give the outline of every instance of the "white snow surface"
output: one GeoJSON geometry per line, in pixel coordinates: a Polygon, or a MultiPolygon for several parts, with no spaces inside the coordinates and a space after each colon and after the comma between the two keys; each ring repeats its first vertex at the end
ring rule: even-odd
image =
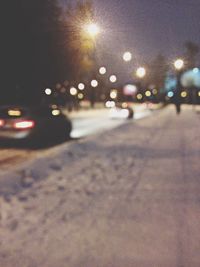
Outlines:
{"type": "Polygon", "coordinates": [[[200,152],[199,129],[199,115],[193,112],[191,107],[185,107],[180,115],[176,116],[174,107],[168,107],[150,117],[137,121],[131,121],[112,130],[69,143],[52,150],[52,154],[29,161],[10,172],[0,172],[0,267],[145,267],[149,266],[164,267],[200,267],[200,256],[199,252],[200,244],[200,193],[199,158],[200,152]]]}

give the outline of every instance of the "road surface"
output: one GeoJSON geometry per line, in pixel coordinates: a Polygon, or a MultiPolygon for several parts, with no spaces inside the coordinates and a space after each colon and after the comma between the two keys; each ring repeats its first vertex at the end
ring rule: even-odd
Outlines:
{"type": "Polygon", "coordinates": [[[199,169],[200,147],[200,115],[195,113],[190,107],[184,107],[182,113],[177,117],[174,107],[169,107],[154,115],[134,123],[125,124],[108,132],[89,137],[65,147],[63,154],[50,156],[47,160],[51,171],[48,175],[39,177],[27,177],[28,181],[33,181],[24,184],[10,195],[1,195],[0,240],[0,266],[11,267],[100,267],[200,267],[200,261],[200,174],[199,169]],[[52,162],[56,161],[53,167],[52,162]]]}
{"type": "MultiPolygon", "coordinates": [[[[71,119],[73,124],[73,130],[71,134],[71,138],[82,138],[98,132],[101,132],[106,130],[111,129],[120,125],[127,122],[125,119],[117,119],[113,120],[108,117],[109,113],[108,109],[102,109],[98,109],[90,110],[83,111],[73,112],[69,114],[65,112],[71,119]]],[[[15,165],[19,164],[29,159],[33,159],[38,156],[45,156],[49,153],[51,153],[51,149],[43,149],[39,150],[25,149],[20,148],[16,149],[11,147],[9,148],[0,148],[0,169],[5,170],[10,168],[15,165]]],[[[149,110],[142,105],[137,105],[135,112],[135,119],[140,119],[153,113],[149,110]]]]}

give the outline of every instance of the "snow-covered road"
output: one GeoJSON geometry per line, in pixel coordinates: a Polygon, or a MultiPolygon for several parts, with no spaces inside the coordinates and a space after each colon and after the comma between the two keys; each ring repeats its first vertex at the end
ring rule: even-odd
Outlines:
{"type": "MultiPolygon", "coordinates": [[[[99,109],[101,110],[96,110],[82,111],[81,110],[80,115],[77,113],[71,115],[73,124],[73,130],[71,134],[72,139],[73,138],[79,138],[83,137],[100,132],[114,128],[118,126],[127,122],[127,120],[123,118],[111,119],[109,116],[110,109],[99,109]]],[[[143,105],[137,105],[134,109],[134,120],[136,120],[152,115],[152,111],[145,106],[143,105]]]]}
{"type": "Polygon", "coordinates": [[[0,174],[7,183],[3,190],[1,185],[1,191],[0,202],[1,206],[0,221],[0,266],[7,267],[135,267],[200,267],[200,237],[199,233],[200,225],[200,177],[199,166],[200,146],[199,131],[200,133],[199,115],[194,112],[191,107],[185,107],[180,116],[175,115],[174,107],[169,107],[145,119],[127,123],[105,133],[101,133],[64,145],[46,157],[32,161],[16,170],[12,175],[5,172],[0,174]],[[13,187],[11,178],[16,180],[13,187]]]}
{"type": "MultiPolygon", "coordinates": [[[[102,109],[86,110],[82,110],[73,112],[69,114],[65,112],[71,119],[73,124],[73,130],[71,134],[71,138],[80,138],[84,137],[100,132],[114,128],[128,121],[125,119],[118,119],[112,120],[114,119],[109,118],[109,110],[101,108],[102,109]]],[[[34,150],[30,149],[20,148],[15,148],[12,147],[8,148],[0,148],[0,169],[5,170],[22,163],[27,160],[37,158],[39,155],[44,157],[49,153],[51,153],[51,149],[34,150]]],[[[153,113],[148,108],[143,105],[136,105],[135,112],[135,119],[140,119],[147,116],[151,115],[153,113]]]]}

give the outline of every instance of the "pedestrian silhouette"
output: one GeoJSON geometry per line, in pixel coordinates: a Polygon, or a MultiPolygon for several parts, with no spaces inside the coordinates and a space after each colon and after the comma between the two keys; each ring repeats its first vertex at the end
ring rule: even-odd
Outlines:
{"type": "Polygon", "coordinates": [[[175,93],[174,98],[174,102],[173,100],[176,110],[176,114],[179,115],[181,111],[181,103],[180,92],[178,89],[175,93]]]}
{"type": "Polygon", "coordinates": [[[177,116],[179,113],[180,115],[181,109],[181,104],[177,102],[175,103],[176,109],[177,116]]]}

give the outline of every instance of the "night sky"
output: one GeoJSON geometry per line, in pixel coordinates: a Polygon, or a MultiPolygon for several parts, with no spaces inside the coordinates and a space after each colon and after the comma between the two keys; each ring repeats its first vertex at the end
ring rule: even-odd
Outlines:
{"type": "Polygon", "coordinates": [[[200,0],[116,0],[94,0],[95,12],[97,20],[103,31],[98,38],[97,46],[99,57],[102,62],[107,59],[113,57],[120,59],[121,55],[125,50],[129,50],[133,53],[136,64],[141,64],[161,53],[171,59],[178,56],[181,56],[184,51],[183,45],[185,41],[190,40],[200,45],[200,0]]]}

